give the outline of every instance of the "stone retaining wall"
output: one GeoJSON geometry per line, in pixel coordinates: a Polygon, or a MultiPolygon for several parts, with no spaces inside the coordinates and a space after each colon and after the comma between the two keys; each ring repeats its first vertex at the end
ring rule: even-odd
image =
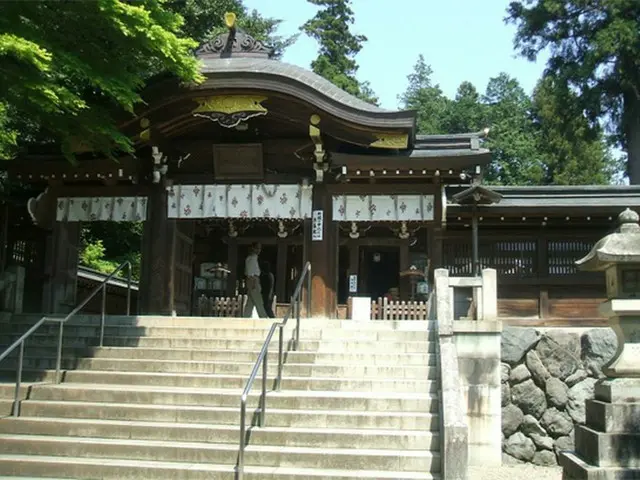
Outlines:
{"type": "Polygon", "coordinates": [[[562,450],[574,450],[574,424],[585,422],[585,399],[593,398],[595,381],[603,376],[601,368],[615,353],[617,346],[616,336],[610,328],[579,329],[575,328],[544,328],[504,327],[501,341],[502,436],[503,464],[530,463],[549,466],[557,464],[557,453],[562,450]]]}

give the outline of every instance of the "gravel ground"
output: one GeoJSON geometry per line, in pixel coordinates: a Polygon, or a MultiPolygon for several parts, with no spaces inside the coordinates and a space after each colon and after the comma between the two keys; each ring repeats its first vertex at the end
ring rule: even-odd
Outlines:
{"type": "Polygon", "coordinates": [[[526,465],[509,466],[505,465],[498,467],[469,467],[469,480],[561,480],[562,476],[562,469],[559,467],[541,467],[528,464],[526,465]]]}

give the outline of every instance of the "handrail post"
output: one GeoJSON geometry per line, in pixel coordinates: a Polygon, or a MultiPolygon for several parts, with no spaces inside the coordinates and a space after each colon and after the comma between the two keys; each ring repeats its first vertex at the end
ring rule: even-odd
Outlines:
{"type": "Polygon", "coordinates": [[[268,355],[268,347],[263,358],[262,379],[262,394],[260,400],[260,405],[259,426],[263,428],[265,421],[266,400],[267,380],[267,375],[268,361],[267,363],[268,355]]]}
{"type": "Polygon", "coordinates": [[[101,319],[100,322],[100,341],[99,346],[103,348],[104,332],[105,327],[106,305],[106,284],[103,284],[102,293],[101,319]]]}
{"type": "Polygon", "coordinates": [[[243,476],[244,462],[245,438],[246,430],[246,397],[243,395],[241,399],[240,424],[240,442],[238,456],[237,480],[242,480],[243,476]]]}
{"type": "Polygon", "coordinates": [[[311,291],[312,283],[311,266],[309,262],[307,269],[307,303],[307,318],[311,318],[311,291]]]}
{"type": "Polygon", "coordinates": [[[16,417],[20,416],[20,400],[19,398],[22,380],[23,362],[25,344],[26,340],[23,340],[20,344],[19,358],[18,363],[17,369],[16,384],[14,395],[14,399],[13,410],[12,414],[16,417]]]}
{"type": "Polygon", "coordinates": [[[284,325],[280,325],[279,328],[278,354],[278,366],[276,384],[276,390],[280,391],[281,387],[282,376],[283,364],[283,347],[284,325]]]}
{"type": "Polygon", "coordinates": [[[59,384],[61,381],[61,372],[62,350],[63,337],[64,325],[64,321],[59,320],[59,330],[57,350],[56,367],[56,384],[59,384]]]}
{"type": "Polygon", "coordinates": [[[128,262],[127,290],[127,294],[126,315],[129,316],[130,314],[131,296],[131,292],[132,270],[132,266],[131,262],[128,262]]]}
{"type": "Polygon", "coordinates": [[[292,302],[293,312],[296,318],[295,333],[294,350],[297,351],[299,346],[300,332],[300,321],[299,306],[299,302],[296,298],[292,298],[292,302]]]}

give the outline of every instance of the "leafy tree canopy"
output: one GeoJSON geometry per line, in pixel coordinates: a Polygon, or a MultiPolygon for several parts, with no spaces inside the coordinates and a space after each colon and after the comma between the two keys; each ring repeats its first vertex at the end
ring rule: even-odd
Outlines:
{"type": "Polygon", "coordinates": [[[557,81],[580,94],[574,96],[575,103],[587,114],[590,127],[596,129],[601,121],[615,134],[615,138],[628,154],[628,171],[631,183],[640,183],[640,3],[636,0],[520,0],[509,3],[507,20],[517,25],[515,46],[523,56],[533,60],[543,51],[551,52],[547,65],[547,75],[555,76],[557,81]]]}
{"type": "Polygon", "coordinates": [[[319,43],[319,55],[311,64],[312,70],[319,75],[327,79],[343,90],[373,104],[377,104],[378,100],[368,82],[359,82],[356,78],[358,67],[355,57],[367,40],[367,36],[354,34],[349,30],[354,21],[354,14],[351,8],[351,0],[308,0],[311,4],[321,7],[314,17],[306,22],[300,29],[319,43]]]}
{"type": "MultiPolygon", "coordinates": [[[[200,81],[197,61],[191,53],[197,42],[179,35],[184,22],[181,16],[164,8],[162,0],[140,0],[133,2],[118,0],[97,0],[89,2],[68,2],[46,1],[28,2],[8,1],[0,3],[0,111],[14,119],[26,119],[49,137],[60,142],[65,153],[70,157],[80,143],[108,155],[116,150],[131,151],[131,142],[117,130],[113,114],[119,111],[131,111],[140,100],[139,92],[150,69],[155,67],[174,74],[185,82],[200,81]]],[[[0,149],[5,157],[20,139],[21,130],[0,136],[0,149]]]]}

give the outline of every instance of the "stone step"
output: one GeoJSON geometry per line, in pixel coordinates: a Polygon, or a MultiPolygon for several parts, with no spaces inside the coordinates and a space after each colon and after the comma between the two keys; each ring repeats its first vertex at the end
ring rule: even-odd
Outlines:
{"type": "MultiPolygon", "coordinates": [[[[100,402],[147,404],[239,407],[242,389],[195,389],[137,386],[124,386],[120,387],[112,385],[63,383],[59,385],[34,385],[29,392],[29,400],[100,402]]],[[[435,394],[396,393],[372,392],[326,392],[281,390],[267,392],[268,407],[286,409],[306,409],[368,411],[406,411],[437,412],[438,402],[435,394]]],[[[251,390],[248,401],[248,405],[257,406],[260,395],[260,389],[251,390]]],[[[7,395],[3,398],[12,399],[14,390],[7,388],[7,395]]]]}
{"type": "MultiPolygon", "coordinates": [[[[238,445],[238,426],[184,423],[140,422],[109,420],[45,418],[20,417],[3,419],[0,423],[0,434],[41,435],[73,437],[96,437],[100,438],[189,442],[211,442],[238,445]]],[[[350,448],[356,445],[360,448],[372,449],[423,450],[439,451],[439,437],[437,433],[421,431],[330,428],[313,428],[253,427],[250,432],[250,445],[290,446],[321,448],[350,448]]]]}
{"type": "MultiPolygon", "coordinates": [[[[112,371],[69,370],[64,372],[64,381],[80,383],[101,383],[105,384],[163,386],[206,388],[244,388],[248,375],[218,374],[153,373],[112,371]]],[[[437,381],[433,380],[401,379],[369,379],[344,377],[340,378],[315,376],[311,377],[296,377],[289,375],[283,375],[281,388],[287,390],[310,390],[335,391],[382,392],[386,391],[401,392],[433,393],[437,392],[437,381]]],[[[269,384],[272,384],[273,377],[269,377],[269,384]]]]}
{"type": "MultiPolygon", "coordinates": [[[[157,337],[104,337],[104,346],[123,347],[202,349],[211,350],[227,349],[232,350],[260,350],[264,342],[263,340],[238,339],[224,339],[157,337]]],[[[378,351],[404,353],[435,353],[435,343],[430,341],[402,341],[394,342],[390,341],[330,340],[315,341],[301,339],[298,350],[328,353],[339,353],[343,352],[356,353],[374,353],[378,351]]],[[[46,335],[34,334],[29,338],[25,352],[32,346],[57,346],[57,338],[46,335]]],[[[97,339],[85,337],[81,338],[65,338],[63,344],[65,348],[74,348],[97,345],[97,339]]],[[[3,335],[0,339],[0,344],[10,344],[11,340],[3,335]]],[[[270,348],[277,348],[278,337],[274,335],[270,348]]]]}
{"type": "MultiPolygon", "coordinates": [[[[70,348],[65,345],[63,352],[63,358],[115,358],[164,360],[193,361],[214,361],[218,360],[251,362],[256,360],[260,349],[246,350],[206,350],[130,347],[106,347],[70,348]]],[[[348,352],[334,353],[318,353],[310,351],[288,351],[287,356],[287,362],[299,364],[308,364],[315,363],[328,365],[341,364],[349,364],[384,365],[388,366],[407,365],[429,366],[436,365],[437,359],[435,353],[374,353],[352,353],[348,352]]],[[[25,355],[35,357],[55,357],[57,350],[56,346],[42,347],[30,346],[25,351],[25,355]]],[[[269,352],[269,361],[277,360],[277,348],[271,348],[269,352]]],[[[10,358],[18,355],[16,351],[10,358]]],[[[4,348],[0,346],[0,352],[4,348]]]]}
{"type": "MultiPolygon", "coordinates": [[[[50,476],[63,474],[68,478],[134,479],[183,480],[232,480],[236,478],[235,467],[231,465],[199,464],[171,462],[157,462],[116,459],[97,459],[74,457],[16,455],[0,455],[0,474],[13,475],[37,475],[50,476]]],[[[440,480],[439,475],[422,472],[402,472],[394,471],[321,469],[303,468],[246,466],[244,478],[248,480],[317,480],[366,479],[389,480],[440,480]]]]}
{"type": "MultiPolygon", "coordinates": [[[[219,328],[172,326],[142,327],[134,326],[105,326],[104,335],[110,337],[151,337],[237,339],[247,339],[264,340],[269,329],[236,328],[232,326],[219,328]]],[[[357,339],[371,341],[401,341],[405,340],[426,341],[435,339],[435,330],[423,331],[407,331],[352,329],[306,329],[301,329],[300,338],[307,340],[357,339]]],[[[66,325],[64,329],[64,338],[99,338],[100,329],[96,326],[82,326],[66,325]]],[[[37,333],[57,338],[59,326],[55,325],[43,325],[37,333]]],[[[15,327],[3,332],[4,335],[12,335],[18,338],[27,329],[15,327]]],[[[285,332],[285,339],[292,338],[293,325],[287,325],[285,332]]]]}
{"type": "MultiPolygon", "coordinates": [[[[86,370],[167,373],[231,374],[249,376],[256,362],[206,361],[158,360],[114,358],[79,358],[77,359],[63,359],[62,368],[67,370],[78,369],[86,370]]],[[[434,365],[430,367],[414,366],[389,366],[347,365],[297,364],[290,361],[283,366],[285,376],[306,377],[339,377],[356,378],[437,379],[437,369],[434,365]]],[[[32,369],[55,369],[56,363],[56,358],[29,357],[25,356],[23,360],[23,368],[32,369]]],[[[12,359],[3,361],[2,368],[12,370],[17,367],[18,359],[12,359]]],[[[276,375],[278,366],[277,358],[268,363],[268,370],[271,375],[276,375]]]]}
{"type": "MultiPolygon", "coordinates": [[[[105,326],[141,326],[146,327],[163,326],[201,327],[226,329],[231,328],[260,328],[266,330],[270,328],[275,319],[259,319],[220,317],[125,316],[107,316],[105,320],[105,326]]],[[[377,320],[366,322],[348,320],[301,318],[301,329],[335,329],[346,330],[350,329],[365,330],[389,330],[393,331],[406,330],[427,330],[435,327],[435,321],[405,320],[377,320]]],[[[78,325],[82,326],[93,325],[100,326],[100,316],[92,315],[78,315],[71,318],[66,325],[78,325]]],[[[41,319],[42,315],[14,315],[9,325],[23,325],[29,328],[41,319]]],[[[295,324],[295,318],[288,321],[287,326],[295,324]]],[[[57,325],[57,322],[51,322],[51,325],[57,325]]]]}
{"type": "MultiPolygon", "coordinates": [[[[215,407],[93,402],[65,402],[26,400],[21,403],[21,415],[28,417],[47,417],[89,419],[216,424],[217,425],[239,425],[239,403],[231,407],[215,407]]],[[[427,412],[400,412],[370,411],[285,409],[273,408],[267,403],[266,418],[266,425],[270,427],[296,427],[386,429],[434,431],[438,428],[438,414],[427,412]]],[[[252,409],[248,414],[247,425],[257,420],[257,410],[252,409]]],[[[2,400],[0,403],[10,404],[10,400],[2,400]]]]}
{"type": "Polygon", "coordinates": [[[629,468],[616,466],[606,467],[598,467],[590,465],[574,452],[568,451],[562,451],[558,457],[558,463],[563,469],[563,478],[581,480],[632,480],[640,478],[640,467],[634,468],[629,468]]]}
{"type": "Polygon", "coordinates": [[[634,423],[632,419],[640,419],[640,401],[632,402],[611,403],[593,399],[586,400],[586,410],[587,426],[599,431],[613,433],[628,432],[630,423],[634,423]]]}
{"type": "Polygon", "coordinates": [[[636,468],[640,469],[640,432],[612,433],[606,433],[597,431],[583,425],[576,425],[575,430],[575,450],[578,455],[590,465],[596,465],[600,467],[619,467],[636,468]]]}
{"type": "MultiPolygon", "coordinates": [[[[7,454],[21,454],[60,455],[78,457],[130,459],[134,460],[169,461],[199,463],[210,463],[236,465],[238,446],[234,444],[121,439],[90,438],[37,435],[0,434],[0,452],[7,454]]],[[[410,471],[433,471],[439,469],[439,453],[422,450],[396,450],[321,448],[257,445],[248,445],[245,452],[245,463],[249,465],[269,466],[274,467],[278,466],[322,468],[329,468],[338,464],[343,469],[357,470],[367,468],[379,470],[410,471]]]]}

